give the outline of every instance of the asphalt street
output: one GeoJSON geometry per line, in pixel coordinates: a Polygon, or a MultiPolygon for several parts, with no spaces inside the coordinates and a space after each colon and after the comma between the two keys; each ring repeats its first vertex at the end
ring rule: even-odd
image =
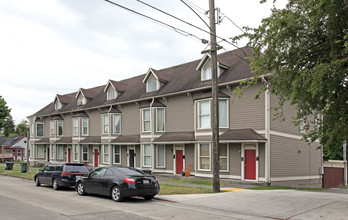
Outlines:
{"type": "Polygon", "coordinates": [[[56,191],[49,187],[36,187],[33,181],[0,175],[0,219],[7,219],[127,219],[222,219],[348,219],[348,194],[344,194],[339,191],[325,192],[320,192],[289,190],[242,190],[213,194],[185,195],[175,195],[157,196],[153,201],[146,201],[141,198],[135,198],[119,203],[113,202],[109,197],[91,196],[79,196],[73,189],[67,189],[56,191]]]}

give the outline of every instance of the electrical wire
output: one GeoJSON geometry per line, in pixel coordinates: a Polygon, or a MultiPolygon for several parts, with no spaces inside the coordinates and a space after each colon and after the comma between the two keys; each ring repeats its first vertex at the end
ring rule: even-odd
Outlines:
{"type": "Polygon", "coordinates": [[[223,15],[222,20],[225,18],[226,18],[236,27],[241,31],[244,33],[246,33],[242,28],[237,25],[234,21],[227,16],[225,14],[221,13],[223,15]]]}
{"type": "Polygon", "coordinates": [[[179,0],[184,4],[192,11],[198,16],[209,29],[210,30],[211,30],[209,25],[204,21],[202,17],[198,15],[194,9],[192,8],[186,3],[182,0],[179,0]]]}
{"type": "Polygon", "coordinates": [[[203,15],[208,15],[206,14],[207,10],[205,10],[197,5],[187,0],[185,0],[186,2],[187,3],[191,5],[192,7],[196,8],[197,11],[203,15]]]}

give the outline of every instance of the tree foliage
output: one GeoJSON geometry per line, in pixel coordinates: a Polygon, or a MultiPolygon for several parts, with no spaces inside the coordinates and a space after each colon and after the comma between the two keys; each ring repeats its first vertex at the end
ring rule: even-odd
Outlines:
{"type": "Polygon", "coordinates": [[[11,116],[10,116],[6,119],[4,127],[4,135],[7,137],[15,136],[16,135],[15,132],[16,134],[15,130],[15,126],[13,120],[11,116]]]}
{"type": "Polygon", "coordinates": [[[297,124],[301,119],[305,124],[306,134],[304,138],[309,141],[320,139],[328,158],[337,157],[337,153],[342,147],[343,141],[348,139],[348,11],[348,0],[289,0],[285,9],[279,9],[273,8],[270,17],[263,19],[261,25],[257,28],[245,28],[246,33],[235,38],[235,41],[243,37],[249,37],[248,45],[254,49],[251,67],[256,76],[241,87],[254,83],[262,76],[269,76],[269,81],[271,85],[271,92],[280,97],[279,108],[283,105],[285,101],[290,101],[290,104],[298,106],[297,116],[295,120],[297,124]],[[321,116],[318,121],[313,119],[316,114],[321,116]],[[320,126],[314,126],[317,122],[320,126]]]}
{"type": "Polygon", "coordinates": [[[5,100],[1,95],[0,97],[0,132],[3,131],[6,121],[10,115],[11,110],[7,105],[6,101],[5,100]]]}
{"type": "Polygon", "coordinates": [[[16,127],[16,134],[18,134],[20,136],[27,136],[27,130],[26,125],[27,121],[26,120],[22,120],[21,123],[19,123],[16,127]]]}

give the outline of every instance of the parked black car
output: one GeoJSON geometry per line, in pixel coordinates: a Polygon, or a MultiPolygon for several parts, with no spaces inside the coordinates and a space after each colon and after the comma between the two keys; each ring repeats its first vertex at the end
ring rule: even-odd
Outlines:
{"type": "Polygon", "coordinates": [[[160,187],[158,182],[156,178],[141,171],[133,168],[127,167],[117,167],[111,166],[109,167],[104,167],[98,168],[92,171],[77,181],[75,188],[79,195],[93,194],[97,194],[101,195],[110,196],[113,200],[118,202],[123,200],[124,198],[134,196],[142,196],[146,200],[150,200],[160,191],[160,187]]]}
{"type": "Polygon", "coordinates": [[[53,189],[57,190],[61,187],[66,187],[75,186],[76,180],[80,178],[89,172],[87,168],[82,164],[68,163],[51,163],[35,174],[34,179],[36,186],[40,186],[41,184],[45,184],[53,187],[53,189]]]}

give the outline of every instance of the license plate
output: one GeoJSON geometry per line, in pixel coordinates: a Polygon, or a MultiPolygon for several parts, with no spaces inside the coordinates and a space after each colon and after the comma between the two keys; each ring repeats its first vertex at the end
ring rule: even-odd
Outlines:
{"type": "Polygon", "coordinates": [[[143,184],[150,184],[150,181],[148,180],[143,180],[143,184]]]}

